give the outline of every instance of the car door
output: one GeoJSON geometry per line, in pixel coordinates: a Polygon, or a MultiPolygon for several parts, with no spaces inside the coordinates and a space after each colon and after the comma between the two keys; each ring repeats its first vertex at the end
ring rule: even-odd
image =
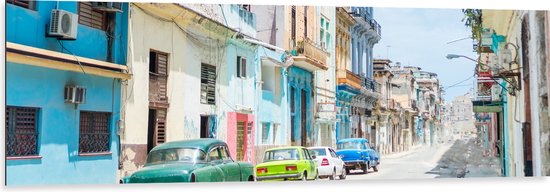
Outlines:
{"type": "Polygon", "coordinates": [[[340,174],[343,169],[343,161],[339,158],[334,150],[335,149],[329,148],[328,149],[329,151],[336,168],[336,171],[340,174]]]}
{"type": "Polygon", "coordinates": [[[239,164],[233,160],[230,156],[226,145],[221,145],[217,147],[218,149],[219,155],[220,153],[221,163],[217,165],[221,168],[225,175],[225,180],[228,181],[241,181],[241,172],[239,164]]]}
{"type": "Polygon", "coordinates": [[[308,173],[308,177],[311,178],[316,174],[316,166],[315,162],[310,155],[308,150],[304,148],[302,150],[303,156],[305,160],[308,165],[308,170],[307,168],[308,173]]]}
{"type": "Polygon", "coordinates": [[[210,170],[211,171],[206,171],[210,174],[210,178],[217,178],[224,181],[227,181],[226,174],[223,170],[223,166],[220,166],[223,162],[219,152],[219,147],[217,146],[212,146],[208,151],[207,157],[207,161],[210,165],[212,167],[206,168],[210,170]]]}

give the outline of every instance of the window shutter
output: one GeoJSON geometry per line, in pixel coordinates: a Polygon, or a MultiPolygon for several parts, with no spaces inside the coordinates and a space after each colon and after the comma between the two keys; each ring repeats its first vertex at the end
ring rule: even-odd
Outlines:
{"type": "Polygon", "coordinates": [[[241,57],[239,56],[237,56],[237,77],[241,77],[241,57]]]}
{"type": "Polygon", "coordinates": [[[209,104],[211,105],[215,104],[215,96],[216,74],[216,67],[211,65],[206,64],[202,64],[201,67],[201,103],[205,104],[209,104]]]}
{"type": "Polygon", "coordinates": [[[166,110],[164,109],[159,109],[155,111],[157,111],[156,117],[155,138],[155,146],[160,144],[165,143],[166,139],[166,110]]]}
{"type": "Polygon", "coordinates": [[[246,58],[242,57],[241,58],[242,73],[242,77],[246,77],[246,58]]]}
{"type": "Polygon", "coordinates": [[[78,5],[78,17],[79,23],[87,26],[102,30],[106,30],[106,16],[105,12],[97,11],[92,9],[92,5],[91,2],[79,2],[78,5]]]}

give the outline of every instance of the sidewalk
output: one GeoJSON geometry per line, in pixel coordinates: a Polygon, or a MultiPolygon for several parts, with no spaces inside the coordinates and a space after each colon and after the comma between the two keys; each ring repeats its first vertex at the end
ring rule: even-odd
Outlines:
{"type": "Polygon", "coordinates": [[[407,151],[400,152],[394,153],[381,155],[381,157],[382,159],[387,158],[399,158],[413,153],[417,151],[423,147],[425,147],[427,146],[422,144],[418,144],[413,146],[407,151]]]}

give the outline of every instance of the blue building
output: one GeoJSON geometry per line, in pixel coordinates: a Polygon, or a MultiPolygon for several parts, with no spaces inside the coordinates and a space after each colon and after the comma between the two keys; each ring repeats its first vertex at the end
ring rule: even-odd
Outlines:
{"type": "Polygon", "coordinates": [[[14,0],[6,3],[6,106],[6,175],[7,185],[60,184],[76,183],[80,184],[103,183],[116,183],[119,152],[119,135],[117,135],[117,126],[120,115],[121,86],[125,80],[130,78],[126,65],[127,25],[127,3],[60,2],[50,1],[26,1],[14,0]]]}
{"type": "Polygon", "coordinates": [[[354,76],[360,87],[355,87],[344,84],[338,85],[337,90],[340,122],[338,127],[338,139],[353,137],[373,139],[375,132],[371,132],[376,122],[372,114],[374,106],[380,96],[379,84],[373,78],[373,47],[381,38],[381,27],[373,17],[373,7],[351,7],[350,15],[354,18],[354,23],[350,29],[351,70],[349,76],[354,76]]]}

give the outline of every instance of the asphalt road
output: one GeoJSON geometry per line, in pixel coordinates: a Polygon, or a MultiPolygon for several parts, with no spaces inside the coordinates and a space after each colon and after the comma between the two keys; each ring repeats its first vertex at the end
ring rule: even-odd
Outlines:
{"type": "Polygon", "coordinates": [[[438,166],[438,162],[444,154],[453,145],[450,143],[441,144],[432,146],[422,146],[406,152],[384,156],[381,157],[381,163],[378,172],[374,172],[371,168],[366,175],[362,171],[358,170],[353,171],[347,176],[346,180],[396,179],[413,179],[436,178],[441,178],[442,175],[438,166]]]}

